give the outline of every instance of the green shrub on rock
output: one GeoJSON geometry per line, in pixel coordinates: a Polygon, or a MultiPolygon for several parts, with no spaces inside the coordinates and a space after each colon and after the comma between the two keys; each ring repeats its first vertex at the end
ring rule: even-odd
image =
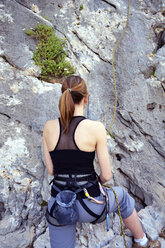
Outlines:
{"type": "Polygon", "coordinates": [[[83,5],[80,5],[79,10],[79,11],[83,10],[83,5]]]}
{"type": "Polygon", "coordinates": [[[46,80],[52,77],[64,77],[73,74],[75,71],[73,67],[67,59],[66,43],[66,39],[62,39],[57,36],[54,31],[53,28],[44,24],[37,24],[34,30],[25,30],[25,34],[29,35],[37,40],[37,46],[35,52],[34,50],[33,58],[35,62],[35,64],[41,67],[41,78],[46,80]]]}

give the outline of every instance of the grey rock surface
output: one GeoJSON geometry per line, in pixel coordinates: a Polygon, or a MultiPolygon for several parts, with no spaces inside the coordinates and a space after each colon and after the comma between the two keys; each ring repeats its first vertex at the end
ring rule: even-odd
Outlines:
{"type": "Polygon", "coordinates": [[[0,58],[1,76],[1,82],[0,88],[1,92],[0,99],[1,99],[0,104],[0,112],[3,113],[19,122],[23,123],[29,127],[29,129],[33,130],[39,133],[41,133],[47,118],[49,119],[54,118],[59,114],[58,105],[59,98],[60,96],[61,88],[59,84],[54,85],[46,82],[42,82],[35,77],[25,75],[20,71],[18,69],[14,68],[6,62],[5,62],[3,58],[0,58]]]}
{"type": "MultiPolygon", "coordinates": [[[[89,224],[84,224],[78,227],[76,244],[76,248],[81,247],[81,248],[92,247],[98,248],[99,247],[109,248],[112,247],[116,247],[125,248],[123,238],[120,234],[121,230],[120,221],[118,215],[113,216],[112,214],[110,217],[110,224],[111,228],[109,232],[106,231],[106,226],[104,221],[102,224],[93,225],[89,224]]],[[[155,240],[157,237],[161,243],[162,248],[164,248],[164,240],[158,237],[158,234],[163,226],[164,225],[165,217],[164,213],[165,209],[152,206],[149,206],[144,209],[140,210],[138,214],[144,229],[148,235],[152,238],[150,239],[155,240]]],[[[45,233],[40,236],[34,243],[34,248],[49,248],[50,246],[48,229],[46,229],[45,233]]],[[[127,247],[132,248],[132,235],[127,228],[125,231],[126,237],[127,247]]]]}
{"type": "MultiPolygon", "coordinates": [[[[50,186],[48,184],[51,178],[45,169],[43,154],[42,139],[43,127],[47,120],[59,117],[58,103],[60,95],[60,85],[47,83],[39,80],[40,70],[34,63],[32,57],[36,42],[24,33],[24,29],[34,28],[37,22],[44,23],[53,27],[59,36],[67,39],[69,53],[68,58],[75,67],[77,73],[86,80],[90,94],[86,114],[89,118],[102,121],[108,130],[112,119],[114,108],[114,90],[112,70],[112,53],[114,45],[121,34],[125,24],[128,4],[127,0],[87,1],[23,0],[0,0],[0,124],[1,128],[0,155],[0,236],[1,248],[26,248],[32,245],[36,248],[50,247],[47,226],[44,215],[45,209],[41,203],[49,199],[50,186]],[[15,245],[12,241],[14,236],[15,245]],[[79,10],[82,4],[83,9],[79,10]]],[[[165,211],[162,207],[165,202],[165,61],[164,14],[165,2],[161,0],[154,1],[146,0],[131,1],[129,23],[125,34],[115,54],[115,70],[118,98],[116,118],[111,131],[112,137],[108,136],[108,147],[111,157],[113,176],[112,184],[124,186],[136,200],[137,209],[145,208],[138,212],[144,228],[153,239],[157,237],[165,222],[165,211]]],[[[105,232],[105,223],[95,226],[86,223],[77,233],[77,247],[122,247],[122,240],[120,236],[120,225],[118,217],[111,216],[111,229],[109,233],[105,232]]],[[[132,241],[128,231],[127,235],[128,247],[131,247],[132,241]]],[[[98,163],[96,157],[95,166],[98,171],[98,163]]],[[[165,246],[164,240],[160,239],[163,248],[165,246]]]]}
{"type": "Polygon", "coordinates": [[[49,237],[49,233],[48,228],[47,228],[44,234],[40,235],[38,239],[34,242],[33,247],[36,248],[40,248],[38,247],[43,248],[51,248],[50,243],[49,237]]]}

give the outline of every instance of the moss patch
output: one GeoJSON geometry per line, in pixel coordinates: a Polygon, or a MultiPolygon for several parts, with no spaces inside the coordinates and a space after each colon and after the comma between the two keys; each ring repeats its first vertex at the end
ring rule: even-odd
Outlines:
{"type": "Polygon", "coordinates": [[[48,204],[48,202],[44,200],[43,199],[41,203],[37,203],[42,207],[49,205],[48,204]]]}
{"type": "Polygon", "coordinates": [[[151,70],[150,74],[152,77],[156,77],[155,73],[156,69],[155,66],[152,71],[151,70]]]}
{"type": "Polygon", "coordinates": [[[25,30],[24,32],[37,40],[37,45],[36,49],[33,54],[33,58],[35,62],[35,64],[39,66],[41,69],[41,79],[48,80],[53,77],[60,78],[65,77],[74,73],[75,71],[73,67],[67,59],[66,43],[66,39],[62,39],[57,36],[54,31],[52,27],[48,26],[45,24],[37,24],[34,30],[30,29],[31,30],[25,30]]]}
{"type": "Polygon", "coordinates": [[[84,10],[83,9],[83,5],[80,5],[79,10],[80,11],[84,10]]]}

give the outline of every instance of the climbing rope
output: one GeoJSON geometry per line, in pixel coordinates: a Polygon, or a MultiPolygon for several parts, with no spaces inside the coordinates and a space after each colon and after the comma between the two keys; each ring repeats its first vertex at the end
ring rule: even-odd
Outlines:
{"type": "Polygon", "coordinates": [[[115,191],[111,186],[105,185],[101,185],[103,186],[111,189],[113,192],[115,196],[116,201],[118,209],[119,216],[120,220],[122,233],[124,242],[125,248],[127,248],[127,243],[126,242],[124,228],[122,219],[120,209],[118,199],[115,191]]]}
{"type": "Polygon", "coordinates": [[[112,127],[116,116],[117,102],[117,93],[116,82],[115,75],[114,62],[114,58],[116,50],[120,43],[124,35],[128,24],[130,12],[130,0],[128,0],[128,5],[127,18],[125,26],[121,35],[116,43],[116,45],[114,47],[112,54],[112,63],[113,77],[115,92],[115,101],[114,112],[113,117],[111,122],[110,127],[107,133],[107,135],[110,134],[110,131],[112,127]]]}
{"type": "MultiPolygon", "coordinates": [[[[116,116],[117,102],[117,95],[116,80],[115,75],[114,62],[114,58],[116,50],[120,43],[124,35],[128,24],[130,12],[130,0],[128,0],[128,5],[127,18],[125,26],[121,35],[117,41],[115,46],[114,47],[112,54],[112,63],[113,77],[115,92],[115,101],[114,112],[113,117],[111,122],[110,127],[108,130],[107,135],[110,134],[110,131],[112,127],[116,116]]],[[[125,248],[127,248],[127,244],[126,242],[124,229],[121,215],[118,199],[115,191],[113,188],[107,185],[102,185],[105,187],[110,188],[113,192],[115,196],[118,209],[119,216],[120,220],[122,233],[124,242],[125,248]]]]}

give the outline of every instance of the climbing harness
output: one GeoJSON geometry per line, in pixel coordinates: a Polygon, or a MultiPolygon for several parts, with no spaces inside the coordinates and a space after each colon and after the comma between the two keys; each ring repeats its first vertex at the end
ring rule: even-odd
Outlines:
{"type": "Polygon", "coordinates": [[[106,206],[107,199],[105,193],[103,194],[105,201],[100,201],[90,196],[89,191],[91,192],[96,191],[96,196],[100,195],[100,188],[102,188],[101,184],[98,181],[98,177],[96,173],[90,175],[86,176],[77,177],[76,175],[69,175],[69,177],[65,177],[57,175],[55,175],[54,179],[50,183],[50,185],[53,181],[53,185],[51,191],[51,196],[56,198],[49,212],[47,208],[46,214],[46,218],[49,223],[53,225],[58,226],[72,224],[76,223],[79,217],[76,215],[75,200],[77,199],[85,210],[92,216],[96,219],[90,223],[94,224],[99,223],[105,220],[106,216],[107,207],[106,206]],[[105,204],[102,213],[99,215],[95,213],[90,209],[88,207],[82,199],[86,197],[93,202],[100,204],[105,204]]]}
{"type": "Polygon", "coordinates": [[[76,175],[69,175],[69,177],[66,177],[55,175],[54,179],[49,183],[51,184],[53,182],[51,193],[52,196],[56,198],[49,212],[47,207],[46,218],[49,223],[56,226],[60,226],[74,224],[78,221],[78,215],[75,206],[77,198],[82,206],[91,216],[95,217],[95,220],[90,223],[95,224],[100,223],[105,220],[106,220],[107,227],[107,231],[109,231],[109,200],[107,195],[103,188],[103,187],[110,188],[114,193],[118,209],[119,216],[124,240],[125,248],[127,247],[122,219],[119,204],[115,190],[111,186],[105,185],[101,185],[99,177],[95,172],[94,176],[93,174],[86,176],[76,177],[76,175]],[[98,204],[105,204],[102,213],[99,215],[95,213],[90,209],[88,207],[83,200],[82,192],[89,200],[98,204]],[[104,201],[100,201],[90,196],[89,192],[92,188],[95,189],[98,184],[98,195],[101,192],[104,197],[104,201]],[[87,183],[81,184],[83,185],[77,183],[86,181],[87,183]],[[66,183],[64,184],[60,182],[66,183]]]}
{"type": "Polygon", "coordinates": [[[130,13],[130,0],[128,0],[128,5],[127,18],[125,26],[121,35],[117,41],[114,47],[112,54],[112,62],[113,78],[114,82],[115,94],[115,101],[114,112],[113,117],[111,122],[110,127],[108,130],[107,135],[110,134],[110,131],[112,127],[116,116],[117,102],[117,95],[116,80],[115,75],[114,62],[114,58],[116,50],[120,43],[124,35],[128,24],[130,13]]]}
{"type": "Polygon", "coordinates": [[[89,195],[89,194],[86,188],[83,188],[85,196],[91,201],[99,204],[104,204],[104,201],[101,201],[97,200],[89,195]]]}

